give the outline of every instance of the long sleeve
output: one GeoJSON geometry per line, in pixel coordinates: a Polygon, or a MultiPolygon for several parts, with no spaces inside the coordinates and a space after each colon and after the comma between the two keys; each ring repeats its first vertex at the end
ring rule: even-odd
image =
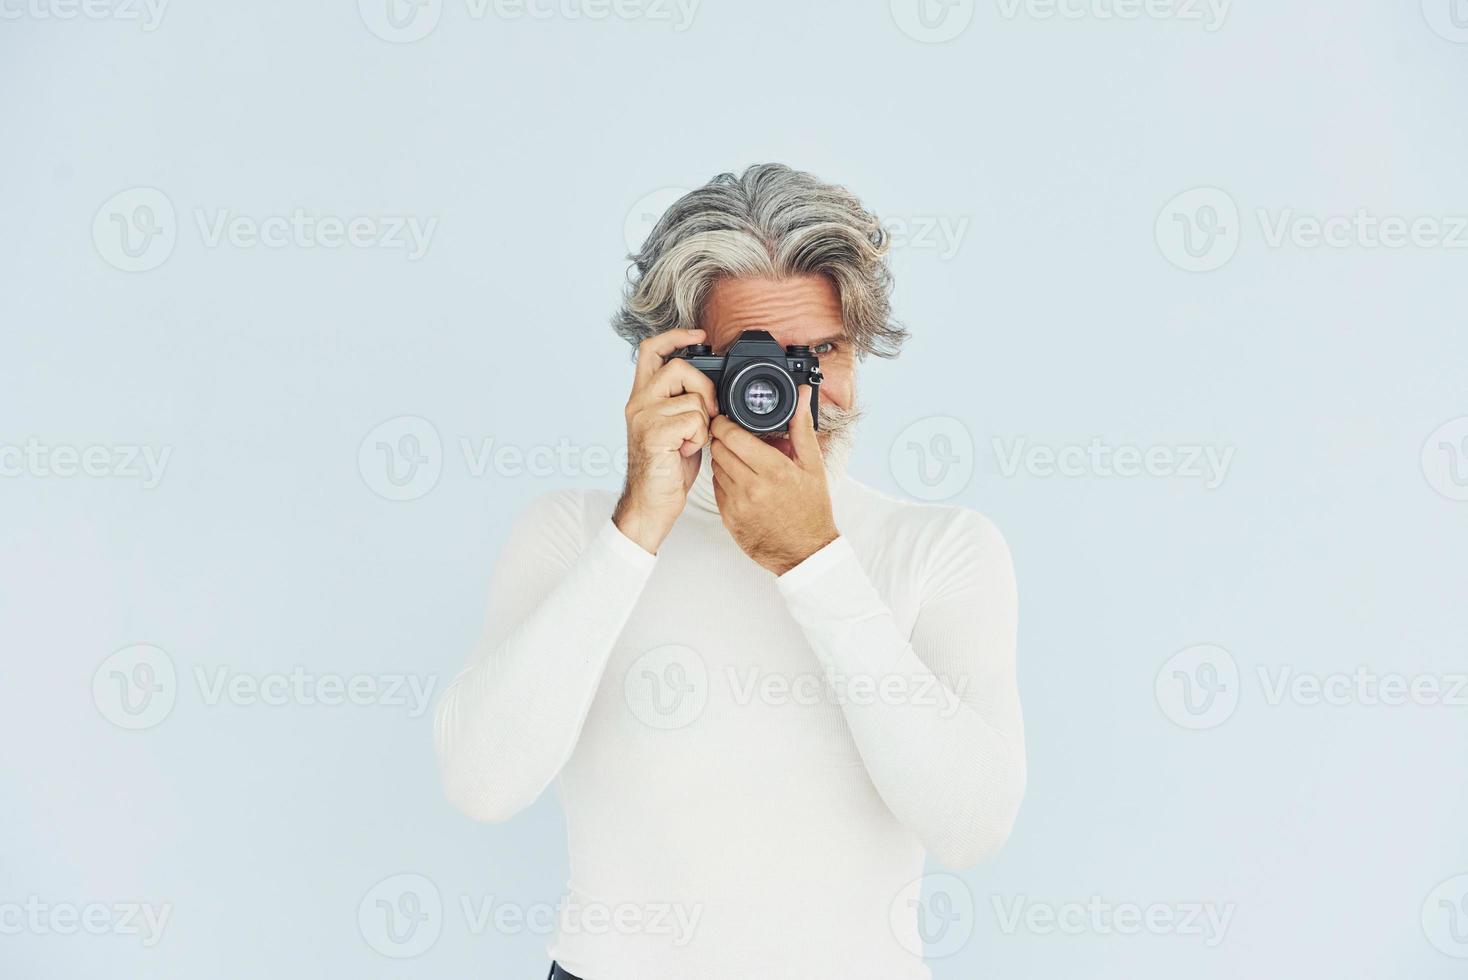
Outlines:
{"type": "Polygon", "coordinates": [[[533,802],[559,773],[574,749],[613,646],[644,589],[656,559],[620,533],[608,519],[587,529],[581,495],[555,492],[536,500],[513,528],[494,570],[483,637],[468,665],[444,692],[435,715],[435,742],[446,795],[456,807],[478,820],[505,820],[533,802]]]}
{"type": "Polygon", "coordinates": [[[923,576],[921,607],[909,637],[902,632],[846,537],[839,538],[776,580],[788,606],[830,678],[851,687],[840,703],[870,778],[889,809],[946,867],[968,867],[996,851],[1008,836],[1024,793],[1026,774],[1022,719],[1016,680],[1017,599],[1009,551],[996,528],[974,512],[955,511],[913,574],[923,576]]]}

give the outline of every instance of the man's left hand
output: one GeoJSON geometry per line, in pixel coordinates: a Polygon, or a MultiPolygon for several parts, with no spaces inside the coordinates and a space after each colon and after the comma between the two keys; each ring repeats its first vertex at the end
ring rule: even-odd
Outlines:
{"type": "Polygon", "coordinates": [[[811,415],[809,386],[801,386],[796,410],[791,420],[789,433],[794,459],[720,414],[711,423],[713,473],[716,499],[723,523],[743,551],[764,568],[780,576],[838,537],[831,507],[824,463],[811,415]]]}

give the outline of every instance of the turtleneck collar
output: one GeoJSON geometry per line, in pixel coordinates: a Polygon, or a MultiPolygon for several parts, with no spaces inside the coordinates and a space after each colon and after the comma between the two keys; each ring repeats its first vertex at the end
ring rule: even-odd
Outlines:
{"type": "Polygon", "coordinates": [[[700,466],[696,478],[689,490],[688,505],[709,512],[717,512],[711,455],[709,449],[705,447],[702,451],[700,466]]]}

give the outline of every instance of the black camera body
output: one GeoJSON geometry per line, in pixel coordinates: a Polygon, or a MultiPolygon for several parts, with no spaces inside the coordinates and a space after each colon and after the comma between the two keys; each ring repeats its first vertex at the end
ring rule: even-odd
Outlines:
{"type": "Polygon", "coordinates": [[[692,345],[673,355],[689,362],[712,380],[717,392],[719,411],[748,431],[761,435],[787,432],[797,404],[798,385],[811,385],[811,408],[814,427],[819,430],[819,388],[822,376],[817,357],[804,345],[781,346],[768,331],[748,330],[743,332],[723,356],[715,355],[707,344],[692,345]]]}

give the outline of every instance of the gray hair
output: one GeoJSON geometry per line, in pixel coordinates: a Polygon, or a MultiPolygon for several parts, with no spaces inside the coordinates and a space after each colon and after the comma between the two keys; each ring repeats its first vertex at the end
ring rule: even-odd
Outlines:
{"type": "Polygon", "coordinates": [[[726,172],[679,199],[662,215],[639,252],[628,256],[634,264],[622,306],[612,320],[615,331],[632,345],[669,329],[695,327],[711,286],[722,277],[778,279],[803,274],[827,274],[839,291],[846,334],[860,355],[896,356],[908,332],[891,318],[890,299],[893,283],[886,260],[889,244],[887,233],[851,192],[780,164],[759,164],[737,176],[726,172]]]}

